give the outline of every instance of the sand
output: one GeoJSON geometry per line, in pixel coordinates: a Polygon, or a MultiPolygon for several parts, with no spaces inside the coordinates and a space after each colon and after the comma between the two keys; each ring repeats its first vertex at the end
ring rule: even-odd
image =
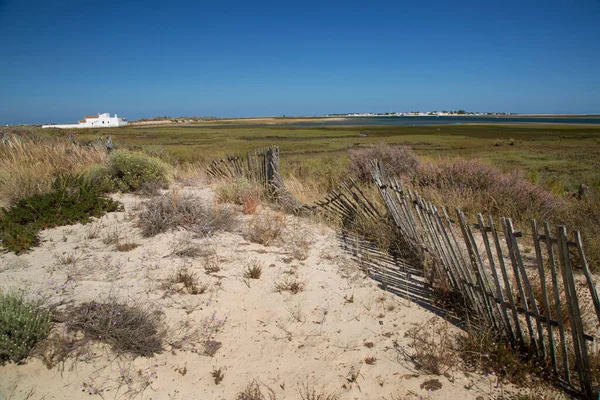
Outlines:
{"type": "MultiPolygon", "coordinates": [[[[193,238],[185,231],[170,232],[146,239],[140,235],[136,215],[144,198],[132,195],[116,195],[126,211],[111,213],[87,225],[69,226],[43,231],[41,246],[21,256],[5,253],[0,255],[0,288],[18,288],[30,296],[44,296],[53,304],[62,303],[61,309],[90,300],[101,301],[111,295],[125,301],[152,304],[165,313],[169,328],[168,341],[179,346],[166,345],[165,351],[150,358],[117,355],[101,343],[90,344],[78,361],[72,359],[49,370],[39,358],[30,358],[22,365],[8,364],[0,368],[0,399],[72,399],[85,397],[159,399],[233,399],[253,380],[259,382],[266,396],[271,389],[278,399],[300,399],[299,386],[307,384],[337,395],[339,399],[467,399],[490,398],[518,390],[510,385],[499,385],[495,377],[463,372],[461,368],[452,368],[443,376],[428,375],[417,368],[405,354],[412,354],[411,339],[405,336],[410,329],[430,321],[442,326],[447,323],[439,317],[414,303],[386,292],[364,273],[349,253],[343,249],[334,230],[324,225],[288,216],[282,243],[266,247],[244,239],[244,231],[252,217],[238,213],[239,228],[231,232],[222,232],[207,238],[193,238]],[[194,271],[209,288],[204,294],[172,293],[161,286],[181,266],[194,271]],[[204,354],[202,344],[184,340],[186,333],[199,328],[202,337],[221,342],[222,346],[212,357],[204,354]],[[305,290],[296,294],[277,291],[275,286],[286,277],[295,277],[306,284],[305,290]],[[190,258],[173,256],[173,249],[186,240],[190,240],[205,254],[190,258]],[[111,235],[140,245],[129,252],[117,252],[114,244],[107,244],[111,235]],[[259,280],[244,279],[244,267],[255,263],[262,265],[263,273],[259,280]],[[306,258],[293,249],[300,239],[309,241],[306,258]],[[442,385],[439,390],[428,390],[424,383],[434,379],[442,385]],[[219,264],[220,271],[210,274],[204,272],[207,264],[219,264]],[[217,385],[211,373],[220,368],[224,379],[217,385]]],[[[192,193],[210,203],[214,201],[211,188],[202,184],[196,187],[178,187],[179,191],[192,193]]],[[[447,325],[450,335],[457,332],[455,327],[447,325]]]]}

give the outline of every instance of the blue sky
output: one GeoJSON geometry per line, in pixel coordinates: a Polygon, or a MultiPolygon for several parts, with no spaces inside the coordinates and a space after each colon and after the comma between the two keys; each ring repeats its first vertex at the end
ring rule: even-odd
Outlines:
{"type": "Polygon", "coordinates": [[[556,1],[410,1],[371,2],[333,1],[272,2],[264,1],[172,1],[0,0],[0,124],[66,122],[100,112],[117,113],[131,119],[161,115],[211,115],[215,116],[306,115],[344,112],[461,109],[480,111],[559,113],[600,113],[600,0],[556,1]]]}

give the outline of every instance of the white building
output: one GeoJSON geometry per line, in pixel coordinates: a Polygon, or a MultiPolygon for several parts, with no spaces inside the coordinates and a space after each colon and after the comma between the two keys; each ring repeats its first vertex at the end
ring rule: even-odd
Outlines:
{"type": "Polygon", "coordinates": [[[85,116],[83,120],[79,120],[77,124],[48,125],[42,125],[42,128],[56,128],[65,129],[92,128],[115,127],[119,127],[128,125],[127,119],[123,118],[119,118],[116,113],[112,118],[109,113],[103,113],[96,116],[85,116]]]}

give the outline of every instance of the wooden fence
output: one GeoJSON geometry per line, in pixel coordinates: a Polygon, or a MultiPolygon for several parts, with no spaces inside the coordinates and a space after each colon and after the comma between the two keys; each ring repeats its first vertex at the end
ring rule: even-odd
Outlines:
{"type": "MultiPolygon", "coordinates": [[[[359,217],[390,224],[398,231],[404,248],[417,259],[433,259],[433,272],[437,280],[461,295],[466,305],[495,336],[514,346],[533,352],[548,363],[560,383],[592,399],[598,395],[598,382],[593,381],[592,367],[598,365],[597,330],[600,325],[600,301],[585,257],[580,234],[576,231],[569,235],[565,227],[531,221],[531,232],[526,234],[516,230],[510,218],[501,218],[497,222],[492,217],[479,214],[470,222],[461,210],[456,209],[452,218],[445,209],[425,200],[415,192],[404,187],[400,181],[386,176],[383,164],[373,161],[372,176],[386,209],[375,206],[352,178],[313,206],[303,206],[308,209],[318,207],[333,212],[348,222],[359,217]],[[584,276],[574,275],[574,267],[580,267],[584,276]]],[[[256,177],[270,186],[275,179],[279,192],[284,188],[279,169],[279,153],[276,147],[242,156],[229,157],[212,164],[209,173],[215,176],[243,176],[256,177]],[[277,154],[276,162],[269,158],[269,154],[277,154]]]]}

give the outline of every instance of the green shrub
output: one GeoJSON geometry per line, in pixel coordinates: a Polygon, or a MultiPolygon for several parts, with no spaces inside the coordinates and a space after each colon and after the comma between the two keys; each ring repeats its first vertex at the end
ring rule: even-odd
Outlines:
{"type": "Polygon", "coordinates": [[[107,166],[99,164],[94,164],[89,167],[83,172],[83,176],[86,181],[100,192],[103,193],[108,193],[116,191],[117,187],[116,183],[111,176],[107,167],[107,166]]]}
{"type": "Polygon", "coordinates": [[[171,180],[172,174],[172,169],[167,163],[157,158],[149,156],[143,153],[124,150],[117,150],[110,155],[106,169],[108,174],[118,189],[124,192],[129,192],[141,190],[146,186],[160,186],[166,188],[171,180]]]}
{"type": "Polygon", "coordinates": [[[22,199],[10,207],[0,209],[0,240],[3,247],[18,254],[32,247],[38,243],[38,232],[43,229],[78,223],[86,223],[90,221],[90,217],[99,217],[109,212],[119,209],[119,203],[110,199],[102,197],[95,188],[78,177],[60,177],[54,185],[55,191],[50,193],[35,195],[28,198],[22,199]]]}
{"type": "Polygon", "coordinates": [[[34,346],[48,335],[51,327],[51,316],[48,310],[33,302],[25,300],[22,296],[11,294],[4,294],[0,293],[0,364],[8,361],[19,362],[27,357],[34,346]]]}

